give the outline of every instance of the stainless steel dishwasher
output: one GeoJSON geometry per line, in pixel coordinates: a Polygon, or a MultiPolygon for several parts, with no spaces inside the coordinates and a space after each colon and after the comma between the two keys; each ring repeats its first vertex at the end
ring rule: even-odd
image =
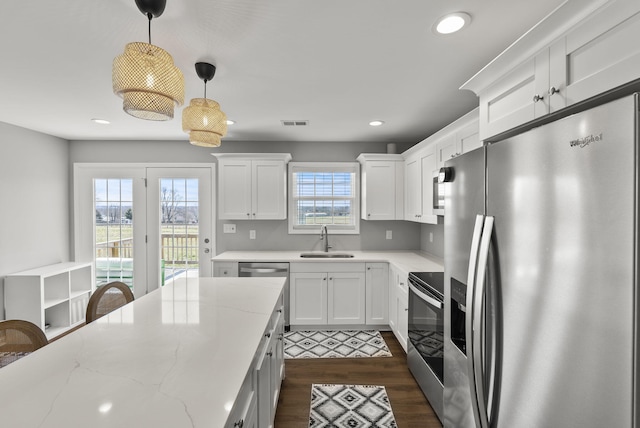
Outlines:
{"type": "Polygon", "coordinates": [[[238,265],[239,277],[282,277],[286,278],[284,289],[284,300],[285,330],[289,332],[290,326],[289,280],[289,263],[265,262],[239,262],[238,265]]]}

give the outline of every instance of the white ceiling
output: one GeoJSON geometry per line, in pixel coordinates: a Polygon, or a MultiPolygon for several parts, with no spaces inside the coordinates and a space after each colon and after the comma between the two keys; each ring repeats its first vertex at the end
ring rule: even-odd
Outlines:
{"type": "MultiPolygon", "coordinates": [[[[222,141],[374,141],[415,143],[477,106],[477,98],[471,92],[457,90],[463,83],[563,1],[557,0],[212,0],[168,0],[164,15],[152,21],[152,43],[168,51],[185,76],[185,105],[192,98],[203,96],[203,84],[194,71],[194,62],[207,61],[217,65],[216,77],[207,85],[207,97],[217,100],[229,118],[236,121],[222,141]],[[471,26],[458,33],[446,36],[434,34],[431,27],[439,16],[462,10],[472,15],[471,26]],[[309,127],[282,127],[280,120],[309,120],[309,127]],[[386,121],[382,127],[372,127],[367,124],[374,119],[386,121]]],[[[54,1],[3,1],[0,24],[2,63],[0,70],[0,121],[71,140],[188,140],[181,128],[182,107],[176,109],[173,121],[154,122],[135,119],[122,111],[122,100],[111,92],[111,70],[113,58],[122,53],[126,42],[147,41],[147,19],[137,8],[134,0],[58,0],[54,1]],[[96,125],[91,118],[111,120],[111,125],[96,125]]]]}

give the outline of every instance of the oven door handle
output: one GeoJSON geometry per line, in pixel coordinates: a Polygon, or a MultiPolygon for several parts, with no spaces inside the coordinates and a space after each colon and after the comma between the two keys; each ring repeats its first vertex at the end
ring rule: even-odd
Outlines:
{"type": "Polygon", "coordinates": [[[439,309],[443,309],[444,305],[444,303],[424,293],[418,289],[410,282],[409,281],[409,286],[412,292],[416,294],[420,299],[435,307],[439,309]]]}

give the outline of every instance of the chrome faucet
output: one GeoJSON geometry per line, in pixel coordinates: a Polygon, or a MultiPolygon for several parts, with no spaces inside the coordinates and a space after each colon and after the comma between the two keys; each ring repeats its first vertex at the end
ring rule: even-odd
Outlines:
{"type": "Polygon", "coordinates": [[[321,227],[321,240],[324,240],[324,252],[328,252],[330,247],[331,248],[333,247],[329,245],[328,237],[328,233],[327,226],[323,224],[321,227]]]}

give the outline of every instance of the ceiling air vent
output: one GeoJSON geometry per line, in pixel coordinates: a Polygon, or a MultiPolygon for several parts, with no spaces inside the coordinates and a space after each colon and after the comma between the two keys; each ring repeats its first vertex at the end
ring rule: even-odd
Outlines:
{"type": "Polygon", "coordinates": [[[310,121],[306,120],[281,120],[282,125],[286,127],[291,127],[308,126],[310,121]]]}

